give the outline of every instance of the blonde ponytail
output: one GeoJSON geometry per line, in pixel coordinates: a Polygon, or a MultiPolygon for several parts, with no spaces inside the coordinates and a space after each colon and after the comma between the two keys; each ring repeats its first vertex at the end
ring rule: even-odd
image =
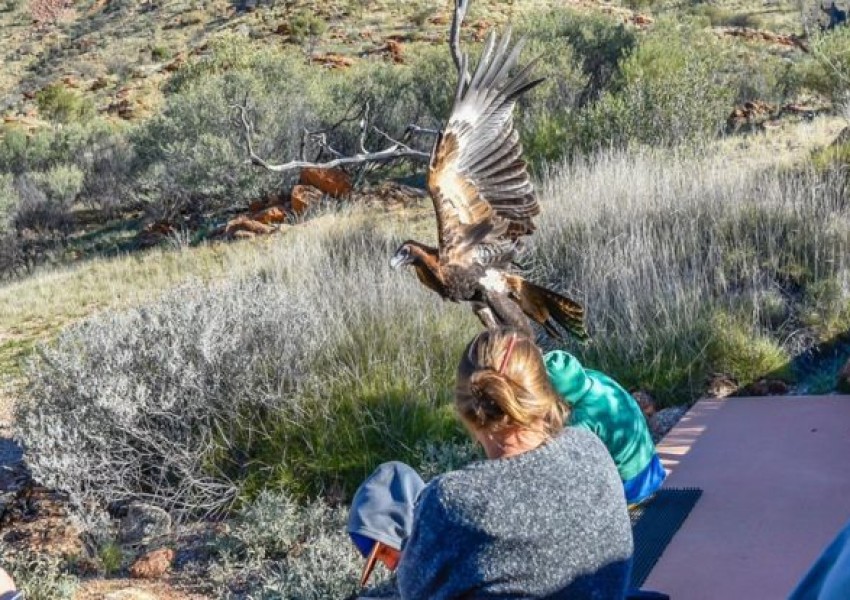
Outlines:
{"type": "Polygon", "coordinates": [[[540,352],[532,340],[520,333],[509,331],[485,331],[475,338],[467,348],[459,365],[456,389],[456,407],[461,417],[471,428],[481,431],[494,431],[510,427],[539,428],[549,435],[557,433],[563,426],[567,408],[552,388],[545,370],[540,352]]]}

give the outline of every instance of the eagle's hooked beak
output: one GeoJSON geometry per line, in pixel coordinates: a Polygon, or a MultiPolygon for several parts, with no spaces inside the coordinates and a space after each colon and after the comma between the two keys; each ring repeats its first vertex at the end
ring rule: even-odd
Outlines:
{"type": "Polygon", "coordinates": [[[391,268],[396,269],[412,264],[413,260],[410,252],[405,249],[401,249],[396,252],[394,256],[391,258],[390,263],[391,268]]]}
{"type": "Polygon", "coordinates": [[[391,268],[396,269],[396,270],[404,266],[409,263],[406,256],[401,255],[397,254],[391,258],[390,263],[391,268]]]}

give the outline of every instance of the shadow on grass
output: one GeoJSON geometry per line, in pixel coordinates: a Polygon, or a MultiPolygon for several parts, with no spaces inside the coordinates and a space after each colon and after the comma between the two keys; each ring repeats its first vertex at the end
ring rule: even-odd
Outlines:
{"type": "Polygon", "coordinates": [[[850,357],[850,331],[845,331],[824,342],[813,347],[799,354],[792,359],[789,366],[795,377],[797,385],[795,390],[797,394],[819,395],[840,391],[846,393],[850,390],[841,390],[836,387],[838,373],[850,357]]]}

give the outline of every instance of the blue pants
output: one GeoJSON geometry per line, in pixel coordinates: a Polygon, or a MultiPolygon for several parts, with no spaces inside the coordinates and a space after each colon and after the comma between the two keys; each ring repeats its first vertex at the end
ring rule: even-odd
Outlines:
{"type": "Polygon", "coordinates": [[[627,504],[631,505],[639,503],[646,499],[656,492],[662,485],[666,477],[666,473],[657,454],[654,454],[650,462],[639,474],[623,483],[627,504]]]}

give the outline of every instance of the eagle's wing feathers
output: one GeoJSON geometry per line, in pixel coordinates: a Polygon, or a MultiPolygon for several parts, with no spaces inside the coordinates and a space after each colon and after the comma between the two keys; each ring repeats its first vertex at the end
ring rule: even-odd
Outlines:
{"type": "Polygon", "coordinates": [[[510,31],[497,42],[494,33],[489,36],[480,60],[468,84],[461,84],[448,124],[439,136],[432,152],[429,168],[428,185],[437,216],[441,261],[474,261],[487,265],[508,263],[515,250],[515,240],[534,231],[532,219],[540,211],[522,154],[519,136],[513,125],[513,110],[518,96],[543,80],[532,78],[533,61],[513,76],[508,75],[516,64],[523,46],[522,39],[510,50],[510,31]]]}

